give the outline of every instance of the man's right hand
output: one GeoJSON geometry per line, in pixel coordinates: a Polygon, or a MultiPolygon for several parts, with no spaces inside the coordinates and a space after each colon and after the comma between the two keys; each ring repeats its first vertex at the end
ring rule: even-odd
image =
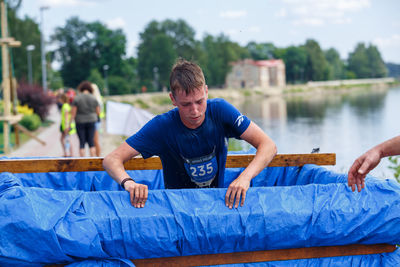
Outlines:
{"type": "Polygon", "coordinates": [[[146,185],[137,183],[131,180],[126,182],[125,182],[124,186],[126,191],[130,192],[130,201],[132,205],[133,206],[137,208],[143,208],[148,197],[148,186],[146,185]]]}
{"type": "Polygon", "coordinates": [[[374,148],[365,153],[361,156],[355,160],[348,173],[348,186],[352,188],[353,193],[357,187],[359,193],[365,186],[365,178],[368,173],[378,165],[381,159],[381,155],[378,149],[374,148]]]}

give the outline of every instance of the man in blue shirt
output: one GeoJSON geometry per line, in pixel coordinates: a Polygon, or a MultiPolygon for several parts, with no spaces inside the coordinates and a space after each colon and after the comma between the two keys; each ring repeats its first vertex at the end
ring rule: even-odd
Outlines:
{"type": "Polygon", "coordinates": [[[208,90],[202,70],[198,65],[181,59],[173,68],[170,77],[170,84],[171,90],[170,97],[173,104],[176,108],[166,113],[157,116],[150,121],[138,132],[129,138],[115,150],[105,157],[103,164],[105,169],[113,179],[129,192],[132,205],[138,208],[144,207],[148,194],[148,189],[146,185],[137,183],[128,175],[123,166],[124,162],[140,154],[145,158],[155,155],[159,156],[163,164],[164,183],[166,188],[183,188],[222,187],[227,155],[228,138],[233,137],[245,140],[257,149],[256,155],[244,171],[229,185],[225,198],[225,205],[230,208],[239,206],[239,202],[243,206],[250,182],[262,169],[266,167],[276,154],[276,147],[273,141],[254,123],[223,99],[216,99],[208,100],[208,90]]]}

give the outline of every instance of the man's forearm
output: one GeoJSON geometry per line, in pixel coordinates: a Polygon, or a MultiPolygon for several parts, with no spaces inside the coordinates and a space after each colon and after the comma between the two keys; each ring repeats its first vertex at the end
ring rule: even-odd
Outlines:
{"type": "Polygon", "coordinates": [[[257,149],[256,155],[246,168],[242,173],[241,175],[245,175],[244,176],[249,178],[249,180],[253,179],[256,176],[270,163],[276,154],[277,153],[277,149],[274,143],[272,142],[268,142],[268,143],[260,145],[257,149]]]}
{"type": "Polygon", "coordinates": [[[389,156],[399,155],[400,153],[400,136],[397,136],[380,144],[374,148],[378,149],[381,156],[381,158],[389,156]]]}
{"type": "Polygon", "coordinates": [[[130,177],[126,171],[124,167],[123,162],[117,159],[113,159],[112,157],[105,157],[103,161],[103,166],[107,173],[119,184],[121,183],[123,179],[130,177]]]}

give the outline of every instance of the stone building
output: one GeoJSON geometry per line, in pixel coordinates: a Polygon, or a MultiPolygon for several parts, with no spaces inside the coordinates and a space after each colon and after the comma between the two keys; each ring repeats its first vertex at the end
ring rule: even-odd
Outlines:
{"type": "Polygon", "coordinates": [[[226,81],[226,87],[231,88],[255,88],[264,89],[274,87],[284,87],[286,84],[285,70],[285,66],[284,62],[280,59],[264,60],[259,60],[246,59],[239,61],[232,63],[232,68],[231,72],[227,74],[226,81]]]}

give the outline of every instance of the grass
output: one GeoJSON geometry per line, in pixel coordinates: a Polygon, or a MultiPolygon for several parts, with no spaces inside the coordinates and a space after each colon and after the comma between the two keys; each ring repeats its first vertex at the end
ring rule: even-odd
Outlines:
{"type": "MultiPolygon", "coordinates": [[[[20,145],[21,145],[26,142],[31,138],[25,134],[21,132],[19,132],[19,139],[20,145]]],[[[3,132],[0,132],[0,153],[4,153],[3,149],[4,147],[4,136],[3,132]]],[[[10,146],[11,148],[15,148],[15,134],[13,131],[10,135],[10,146]]]]}
{"type": "Polygon", "coordinates": [[[244,94],[242,95],[247,96],[251,96],[252,93],[248,90],[245,90],[241,92],[244,94]]]}
{"type": "Polygon", "coordinates": [[[150,107],[147,103],[140,99],[138,99],[134,102],[142,109],[148,109],[150,107]]]}
{"type": "Polygon", "coordinates": [[[170,98],[167,96],[155,96],[157,97],[153,97],[152,100],[155,103],[159,105],[170,105],[171,103],[170,98]]]}
{"type": "MultiPolygon", "coordinates": [[[[21,131],[19,131],[19,144],[21,145],[28,141],[32,137],[30,137],[21,131]]],[[[14,149],[16,148],[15,143],[15,132],[11,131],[9,135],[10,146],[13,150],[14,149]]],[[[42,122],[39,129],[35,131],[32,132],[35,132],[40,131],[41,128],[45,128],[48,127],[54,123],[54,122],[50,120],[46,120],[42,122]]],[[[0,153],[4,153],[3,148],[4,150],[4,134],[2,130],[0,132],[0,153]]]]}

